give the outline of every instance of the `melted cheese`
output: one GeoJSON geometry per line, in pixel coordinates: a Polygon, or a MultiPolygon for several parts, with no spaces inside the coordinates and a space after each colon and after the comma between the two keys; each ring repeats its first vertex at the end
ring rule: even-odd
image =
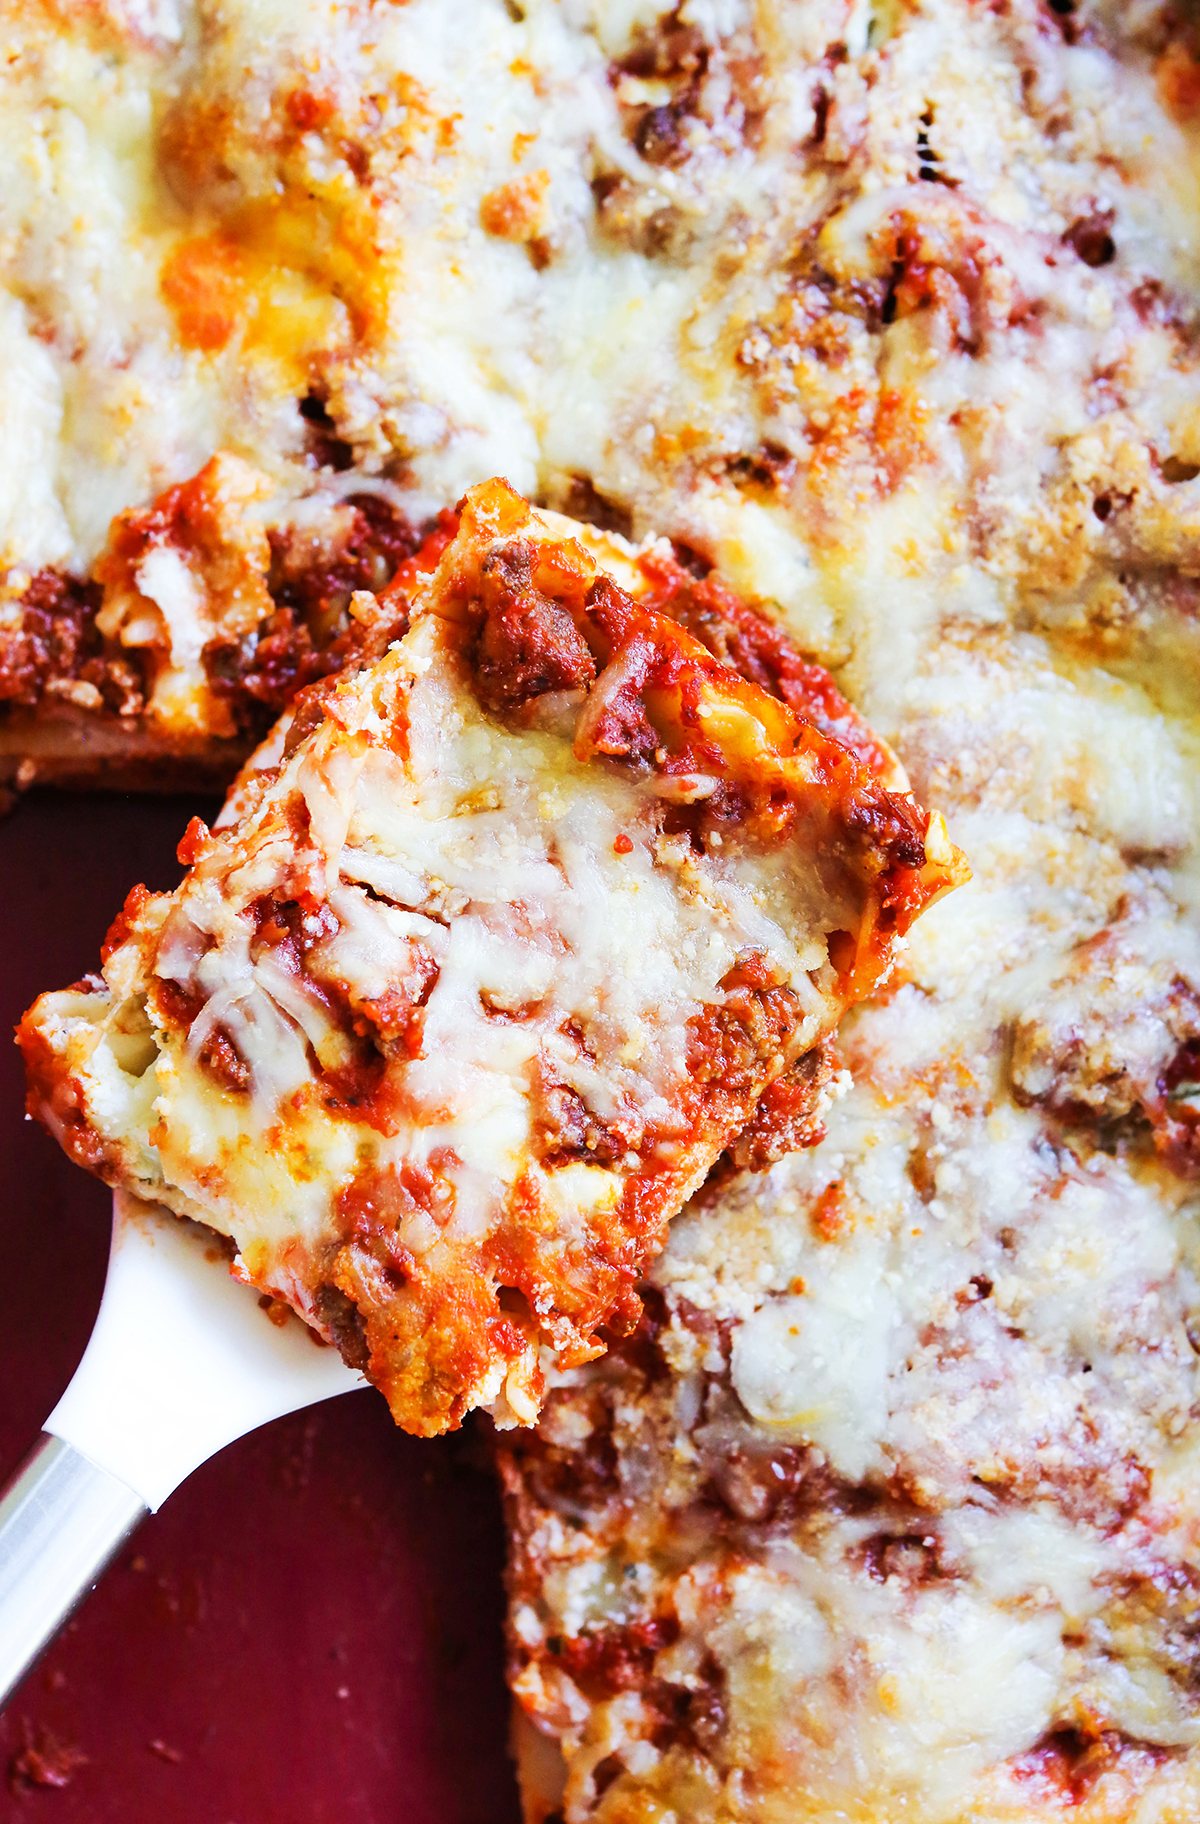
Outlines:
{"type": "MultiPolygon", "coordinates": [[[[396,473],[414,501],[440,505],[491,472],[551,493],[581,472],[639,522],[695,536],[745,586],[819,626],[849,580],[838,547],[872,537],[831,499],[853,480],[860,421],[866,462],[881,394],[914,397],[896,464],[951,482],[925,519],[947,584],[967,554],[954,527],[955,475],[1013,531],[1039,508],[1026,480],[1089,437],[1090,350],[1102,340],[1123,374],[1123,423],[1136,442],[1193,416],[1197,382],[1189,361],[1165,389],[1155,365],[1130,356],[1140,339],[1128,299],[1145,262],[1173,285],[1195,280],[1195,169],[1190,131],[1164,116],[1138,46],[1054,48],[1023,11],[1006,21],[932,0],[820,78],[828,34],[858,43],[866,18],[795,0],[768,23],[746,5],[684,11],[683,29],[710,43],[704,91],[687,120],[686,157],[655,163],[638,152],[635,129],[647,102],[680,86],[608,73],[651,26],[637,9],[473,6],[468,30],[429,0],[394,14],[342,6],[263,7],[204,0],[154,28],[113,6],[75,34],[34,3],[16,7],[4,115],[12,150],[3,221],[9,287],[46,358],[40,386],[6,389],[32,436],[39,517],[12,535],[14,561],[89,560],[113,512],[194,471],[216,446],[237,448],[295,491],[305,478],[298,399],[315,379],[365,467],[396,473]],[[985,294],[986,347],[955,348],[954,304],[874,330],[795,289],[785,256],[814,233],[826,270],[849,285],[887,274],[892,220],[915,209],[950,253],[965,238],[1008,266],[1029,316],[1011,337],[985,294]],[[728,477],[771,440],[819,485],[768,505],[728,477]],[[1055,247],[1077,218],[1109,211],[1117,261],[1093,270],[1055,247]],[[534,181],[541,201],[531,253],[486,200],[534,181]],[[797,157],[820,91],[826,98],[825,161],[797,157]],[[922,131],[938,168],[958,186],[912,191],[922,131]],[[834,365],[814,360],[811,311],[844,348],[834,365]],[[760,60],[752,94],[737,57],[760,60]]],[[[1004,588],[1036,581],[1046,562],[1035,542],[1004,557],[1004,588]]]]}
{"type": "MultiPolygon", "coordinates": [[[[633,1397],[616,1429],[622,1478],[640,1475],[639,1515],[674,1508],[681,1531],[634,1522],[625,1549],[652,1558],[688,1537],[705,1600],[691,1616],[666,1573],[626,1618],[592,1606],[573,1630],[621,1625],[668,1599],[684,1623],[684,1642],[656,1660],[660,1677],[681,1678],[707,1651],[722,1668],[727,1725],[713,1752],[716,1766],[772,1769],[763,1817],[912,1814],[927,1819],[1044,1817],[1054,1779],[1020,1757],[1085,1713],[1130,1742],[1096,1791],[1124,1819],[1142,1792],[1151,1816],[1190,1816],[1200,1729],[1174,1604],[1155,1592],[1187,1585],[1199,1488],[1189,1436],[1200,1385],[1192,1336],[1197,1239],[1195,1194],[1136,1144],[1106,1151],[1091,1128],[1014,1106],[1007,1051],[1011,1023],[1044,1003],[1070,1034],[1091,1012],[1108,1034],[1118,1016],[1163,1031],[1155,960],[1193,996],[1200,983],[1192,917],[1196,825],[1187,760],[1195,734],[1086,670],[1062,677],[1043,646],[948,640],[908,684],[900,751],[948,805],[973,854],[975,881],[922,923],[888,1003],[856,1015],[844,1048],[856,1085],[830,1112],[828,1140],[678,1221],[655,1277],[673,1301],[733,1325],[728,1365],[680,1331],[670,1355],[678,1385],[669,1417],[654,1396],[633,1397]],[[690,1503],[708,1462],[812,1450],[837,1481],[870,1495],[863,1519],[807,1514],[745,1538],[754,1569],[729,1577],[715,1539],[696,1549],[690,1503]],[[1110,922],[1130,962],[1097,1004],[1080,960],[1110,922]],[[728,1371],[739,1419],[710,1444],[694,1384],[728,1371]],[[863,1540],[900,1537],[892,1572],[869,1570],[863,1540]],[[1148,868],[1128,855],[1171,856],[1148,868]]],[[[691,1776],[678,1748],[643,1765],[647,1719],[639,1712],[613,1744],[625,1772],[617,1790],[676,1793],[691,1776]]],[[[594,1717],[560,1725],[576,1815],[589,1813],[594,1717]]],[[[590,1523],[597,1549],[620,1553],[622,1530],[599,1510],[590,1523]]],[[[550,1564],[579,1548],[529,1531],[526,1548],[550,1564]]],[[[551,1573],[542,1584],[544,1628],[560,1626],[551,1573]]],[[[715,1792],[696,1798],[696,1817],[728,1817],[715,1792]]],[[[570,1393],[548,1434],[567,1445],[570,1393]]]]}
{"type": "MultiPolygon", "coordinates": [[[[1068,1106],[1065,1124],[1014,1103],[1009,1044],[1014,1021],[1053,1018],[1042,1069],[1093,1020],[1138,1080],[1138,1044],[1173,1048],[1162,996],[1200,990],[1194,923],[1196,826],[1189,764],[1195,730],[1087,669],[1065,668],[1042,642],[948,637],[906,682],[900,752],[939,795],[971,849],[976,879],[921,924],[887,1003],[856,1014],[844,1037],[855,1087],[831,1109],[824,1145],[737,1184],[678,1221],[654,1277],[686,1317],[666,1352],[676,1374],[672,1396],[632,1393],[616,1426],[621,1478],[638,1488],[638,1520],[624,1527],[597,1507],[589,1550],[528,1530],[526,1548],[546,1561],[629,1550],[652,1561],[689,1539],[697,1608],[666,1572],[625,1617],[593,1605],[573,1629],[621,1626],[668,1600],[684,1625],[682,1641],[654,1662],[661,1677],[685,1679],[707,1651],[721,1667],[727,1724],[712,1753],[718,1768],[772,1769],[764,1817],[849,1815],[1041,1819],[1062,1789],[1029,1751],[1086,1714],[1126,1740],[1081,1815],[1169,1817],[1191,1815],[1200,1727],[1183,1645],[1199,1486],[1190,1435],[1200,1383],[1193,1343],[1198,1229],[1194,1186],[1164,1170],[1138,1134],[1116,1141],[1068,1106]],[[731,1574],[715,1537],[695,1546],[697,1485],[717,1466],[767,1453],[786,1470],[790,1450],[859,1492],[862,1517],[804,1508],[739,1540],[754,1568],[731,1574]],[[732,1325],[728,1358],[704,1342],[695,1313],[732,1325]],[[737,1406],[718,1423],[715,1388],[726,1374],[737,1406]]],[[[640,1764],[649,1723],[639,1711],[613,1748],[627,1771],[613,1791],[673,1793],[690,1777],[681,1749],[640,1764]]],[[[592,1716],[559,1726],[576,1814],[590,1812],[592,1716]]],[[[735,1523],[771,1511],[771,1475],[729,1487],[735,1523]]],[[[571,1460],[570,1401],[546,1429],[571,1460]]],[[[559,1627],[552,1572],[542,1583],[544,1628],[559,1627]]],[[[731,1816],[714,1792],[696,1801],[698,1817],[731,1816]]],[[[581,1387],[578,1414],[597,1418],[581,1387]]]]}

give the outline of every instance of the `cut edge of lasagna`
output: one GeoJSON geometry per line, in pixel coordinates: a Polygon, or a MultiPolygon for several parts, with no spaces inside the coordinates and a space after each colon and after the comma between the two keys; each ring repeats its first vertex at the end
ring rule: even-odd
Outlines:
{"type": "Polygon", "coordinates": [[[471,491],[432,570],[414,558],[391,598],[403,636],[373,663],[313,685],[235,788],[227,827],[191,826],[180,851],[189,873],[173,894],[133,891],[104,948],[103,974],[38,1000],[19,1028],[30,1077],[29,1107],[75,1159],[105,1179],[232,1236],[238,1275],[289,1303],[384,1390],[398,1423],[420,1434],[442,1431],[482,1405],[502,1424],[533,1422],[549,1370],[581,1365],[638,1322],[637,1281],[678,1210],[726,1149],[755,1164],[814,1137],[830,1077],[828,1046],[842,1013],[881,980],[914,917],[967,874],[941,820],[880,781],[895,768],[842,701],[710,589],[707,600],[663,563],[639,602],[593,554],[604,542],[571,522],[538,513],[499,480],[471,491]],[[654,592],[769,679],[774,691],[737,672],[653,603],[654,592]],[[811,718],[785,701],[788,686],[814,703],[811,718]]]}
{"type": "Polygon", "coordinates": [[[0,605],[0,786],[9,791],[40,785],[136,789],[223,789],[300,690],[323,676],[379,656],[397,629],[395,595],[379,596],[419,552],[427,566],[444,546],[453,517],[445,514],[414,526],[386,482],[361,474],[318,480],[309,494],[285,499],[268,476],[229,450],[219,450],[194,476],[115,516],[104,548],[85,577],[46,568],[30,577],[17,597],[0,605]]]}

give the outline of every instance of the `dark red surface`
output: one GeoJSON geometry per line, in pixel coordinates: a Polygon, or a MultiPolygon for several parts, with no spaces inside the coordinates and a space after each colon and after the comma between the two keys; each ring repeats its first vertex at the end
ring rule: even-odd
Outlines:
{"type": "MultiPolygon", "coordinates": [[[[195,1474],[139,1533],[0,1717],[0,1820],[37,1824],[515,1824],[518,1813],[505,1743],[508,1709],[501,1676],[501,1544],[497,1498],[469,1437],[421,1443],[396,1432],[379,1397],[364,1391],[281,1421],[231,1447],[195,1474]],[[21,1772],[60,1768],[68,1775],[61,1787],[31,1783],[21,1772]]],[[[23,1116],[17,1053],[0,1040],[0,1223],[4,1321],[0,1331],[0,1480],[6,1479],[33,1441],[82,1352],[101,1296],[110,1199],[23,1116]]],[[[8,1032],[33,996],[95,967],[103,933],[133,881],[166,887],[179,877],[173,846],[198,804],[174,800],[31,797],[0,825],[3,943],[0,947],[0,1019],[8,1032]]]]}

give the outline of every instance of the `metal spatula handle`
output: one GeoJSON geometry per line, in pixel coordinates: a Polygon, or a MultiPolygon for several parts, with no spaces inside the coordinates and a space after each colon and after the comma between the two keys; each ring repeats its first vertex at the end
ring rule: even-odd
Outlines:
{"type": "Polygon", "coordinates": [[[93,1588],[106,1566],[148,1511],[140,1497],[120,1479],[97,1467],[71,1445],[45,1433],[0,1498],[0,1708],[82,1597],[93,1588]]]}

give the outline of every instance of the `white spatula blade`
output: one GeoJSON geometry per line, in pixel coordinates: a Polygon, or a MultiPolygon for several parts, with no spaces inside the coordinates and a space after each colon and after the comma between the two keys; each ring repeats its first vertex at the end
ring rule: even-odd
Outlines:
{"type": "Polygon", "coordinates": [[[109,1268],[101,1308],[87,1349],[74,1377],[44,1429],[74,1446],[87,1459],[125,1483],[152,1512],[200,1464],[230,1442],[271,1419],[366,1384],[330,1347],[322,1347],[297,1319],[277,1327],[259,1307],[256,1293],[232,1279],[205,1231],[116,1192],[109,1268]]]}
{"type": "Polygon", "coordinates": [[[156,1509],[191,1471],[225,1445],[270,1419],[366,1384],[329,1348],[317,1347],[296,1319],[278,1327],[269,1321],[252,1290],[232,1280],[205,1232],[117,1193],[109,1267],[101,1309],[84,1358],[37,1445],[0,1497],[0,1707],[145,1513],[156,1509]]]}

